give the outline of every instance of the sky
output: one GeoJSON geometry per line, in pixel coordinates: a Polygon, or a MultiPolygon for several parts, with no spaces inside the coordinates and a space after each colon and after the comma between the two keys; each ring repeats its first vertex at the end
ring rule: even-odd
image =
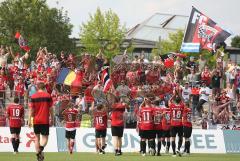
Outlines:
{"type": "Polygon", "coordinates": [[[63,7],[65,11],[68,11],[68,15],[71,20],[70,22],[74,25],[73,30],[71,37],[79,37],[80,27],[81,24],[89,20],[89,14],[94,14],[98,6],[103,12],[111,9],[120,17],[121,24],[125,24],[128,29],[142,22],[157,12],[160,13],[164,13],[177,14],[189,16],[190,15],[191,7],[194,6],[200,11],[206,15],[211,18],[221,26],[232,31],[234,35],[240,35],[240,16],[239,18],[240,10],[240,0],[47,0],[47,4],[51,7],[59,8],[63,7]]]}
{"type": "Polygon", "coordinates": [[[80,27],[81,24],[88,21],[89,17],[89,14],[94,14],[98,6],[99,8],[104,11],[111,9],[120,17],[121,24],[125,24],[128,29],[135,26],[151,16],[156,13],[165,13],[185,15],[189,16],[191,11],[191,7],[194,6],[200,11],[206,15],[211,18],[222,27],[227,29],[233,32],[233,35],[240,35],[240,19],[239,15],[240,13],[239,8],[240,4],[240,0],[47,0],[48,5],[51,7],[64,8],[64,10],[68,11],[68,15],[72,21],[70,21],[74,26],[73,31],[71,37],[79,37],[80,27]]]}

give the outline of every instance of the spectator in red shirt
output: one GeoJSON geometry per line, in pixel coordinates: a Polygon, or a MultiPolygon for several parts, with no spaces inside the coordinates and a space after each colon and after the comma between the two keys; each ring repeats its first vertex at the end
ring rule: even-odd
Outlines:
{"type": "Polygon", "coordinates": [[[24,99],[25,89],[25,85],[23,81],[23,78],[19,77],[18,80],[18,81],[15,85],[15,89],[14,87],[15,93],[15,97],[19,97],[20,101],[20,104],[23,105],[24,105],[24,99]]]}
{"type": "Polygon", "coordinates": [[[113,139],[113,143],[115,150],[115,156],[122,155],[121,149],[122,145],[122,141],[124,126],[124,113],[126,108],[128,108],[127,104],[123,103],[123,100],[118,98],[116,99],[116,103],[112,105],[111,123],[111,128],[113,139]]]}
{"type": "Polygon", "coordinates": [[[4,94],[6,94],[5,90],[7,86],[7,85],[3,78],[1,76],[0,78],[0,98],[2,106],[6,107],[5,106],[5,101],[6,95],[4,94]]]}
{"type": "Polygon", "coordinates": [[[37,159],[41,161],[45,159],[44,158],[43,151],[45,146],[47,145],[49,132],[49,125],[54,123],[54,118],[52,104],[52,98],[50,94],[46,92],[45,91],[45,83],[41,82],[37,84],[38,90],[35,94],[32,95],[29,107],[29,121],[28,123],[30,128],[32,126],[31,121],[31,116],[33,119],[33,125],[35,136],[35,147],[37,154],[37,159]],[[51,117],[50,121],[49,119],[49,114],[51,117]],[[41,134],[41,138],[40,140],[40,136],[41,134]]]}
{"type": "Polygon", "coordinates": [[[12,145],[14,150],[14,154],[18,153],[18,149],[20,141],[19,135],[20,135],[21,128],[22,124],[24,121],[24,110],[23,106],[19,104],[19,98],[17,97],[14,98],[14,103],[9,105],[7,108],[7,117],[9,121],[10,130],[12,137],[12,145]]]}
{"type": "Polygon", "coordinates": [[[204,70],[201,74],[201,81],[207,82],[205,83],[207,84],[205,85],[210,86],[211,82],[211,74],[208,67],[206,66],[205,65],[204,70]]]}

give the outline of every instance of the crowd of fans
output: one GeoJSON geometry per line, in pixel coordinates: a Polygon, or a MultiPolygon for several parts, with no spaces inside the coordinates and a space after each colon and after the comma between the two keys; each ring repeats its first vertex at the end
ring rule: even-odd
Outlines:
{"type": "Polygon", "coordinates": [[[196,55],[196,57],[186,57],[185,55],[173,53],[164,59],[159,56],[155,56],[151,62],[140,54],[133,57],[133,59],[128,58],[128,54],[124,53],[120,58],[117,63],[112,63],[100,52],[96,57],[84,52],[80,57],[62,52],[58,56],[48,51],[47,48],[39,48],[36,59],[29,64],[25,63],[30,54],[28,53],[22,56],[13,52],[11,47],[7,47],[1,46],[0,51],[0,121],[3,127],[6,103],[16,96],[20,98],[20,103],[28,110],[28,100],[37,90],[36,84],[39,82],[45,82],[47,92],[52,95],[54,102],[56,121],[56,126],[61,126],[62,117],[61,113],[69,102],[71,102],[82,111],[81,116],[81,126],[91,126],[91,114],[90,107],[99,104],[104,104],[110,106],[116,101],[116,97],[120,98],[130,106],[130,110],[125,112],[126,127],[136,127],[136,115],[134,113],[143,101],[144,97],[148,97],[151,101],[160,106],[168,106],[168,101],[171,97],[174,90],[181,94],[182,98],[187,105],[193,109],[193,121],[195,126],[199,126],[203,128],[209,128],[213,125],[220,124],[238,126],[240,121],[240,67],[234,62],[229,59],[225,60],[221,54],[216,55],[216,64],[209,66],[208,61],[201,55],[196,55]],[[82,78],[78,85],[71,86],[67,86],[63,84],[58,84],[56,80],[62,68],[69,68],[82,78]],[[103,82],[97,78],[103,66],[110,66],[110,75],[113,85],[107,93],[103,92],[103,82]],[[10,55],[12,62],[9,62],[10,55]]]}

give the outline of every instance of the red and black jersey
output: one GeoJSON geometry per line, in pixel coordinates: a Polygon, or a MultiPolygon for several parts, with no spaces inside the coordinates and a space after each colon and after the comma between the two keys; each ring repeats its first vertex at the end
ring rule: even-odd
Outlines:
{"type": "Polygon", "coordinates": [[[45,70],[43,65],[39,65],[37,68],[37,72],[40,73],[44,72],[45,70]]]}
{"type": "Polygon", "coordinates": [[[116,103],[112,105],[111,121],[111,125],[114,126],[124,126],[124,116],[123,116],[125,111],[126,105],[122,103],[116,103]]]}
{"type": "Polygon", "coordinates": [[[170,84],[165,84],[163,87],[164,94],[165,93],[172,93],[173,89],[173,86],[170,84]]]}
{"type": "Polygon", "coordinates": [[[157,87],[154,91],[155,94],[159,97],[160,97],[164,94],[164,90],[162,85],[159,85],[159,87],[157,87]]]}
{"type": "Polygon", "coordinates": [[[15,87],[15,92],[16,96],[21,95],[19,96],[24,96],[24,93],[25,89],[24,91],[25,86],[24,83],[18,83],[15,87]]]}
{"type": "Polygon", "coordinates": [[[18,128],[21,127],[22,123],[22,119],[24,118],[24,109],[22,105],[16,104],[12,104],[7,107],[7,112],[9,119],[9,126],[14,128],[18,128]]]}
{"type": "Polygon", "coordinates": [[[154,128],[154,108],[150,107],[142,107],[139,111],[138,113],[139,117],[139,129],[142,130],[153,130],[154,128]]]}
{"type": "Polygon", "coordinates": [[[119,72],[118,78],[119,82],[126,80],[126,72],[127,71],[123,70],[119,72]]]}
{"type": "Polygon", "coordinates": [[[53,90],[54,84],[52,81],[50,81],[45,84],[47,92],[50,94],[51,94],[53,90]]]}
{"type": "Polygon", "coordinates": [[[192,127],[192,109],[190,108],[184,108],[183,113],[182,121],[182,125],[188,127],[192,127]]]}
{"type": "Polygon", "coordinates": [[[10,72],[12,75],[17,74],[19,69],[18,66],[13,66],[9,68],[10,72]]]}
{"type": "Polygon", "coordinates": [[[162,130],[162,123],[163,113],[163,109],[158,107],[155,107],[153,111],[154,121],[154,129],[157,130],[162,130]]]}
{"type": "Polygon", "coordinates": [[[65,110],[64,109],[63,114],[65,123],[65,127],[68,128],[76,128],[76,123],[78,112],[78,110],[73,108],[69,108],[65,110]]]}
{"type": "Polygon", "coordinates": [[[85,91],[84,94],[84,98],[86,103],[92,103],[94,100],[94,98],[91,93],[93,88],[93,86],[89,86],[85,91]]]}
{"type": "Polygon", "coordinates": [[[201,75],[201,80],[205,82],[208,87],[211,83],[211,75],[209,71],[203,71],[201,75]]]}
{"type": "Polygon", "coordinates": [[[119,82],[118,77],[119,73],[120,72],[115,71],[111,73],[111,79],[114,84],[120,83],[119,82]]]}
{"type": "Polygon", "coordinates": [[[35,69],[34,71],[30,71],[32,72],[30,73],[33,78],[37,78],[38,73],[37,72],[35,69]]]}
{"type": "Polygon", "coordinates": [[[137,84],[139,80],[139,76],[137,72],[135,72],[129,71],[128,73],[127,71],[126,77],[129,83],[129,84],[134,85],[136,85],[137,84]]]}
{"type": "Polygon", "coordinates": [[[0,75],[0,77],[3,82],[7,82],[8,81],[8,77],[4,75],[0,75]]]}
{"type": "Polygon", "coordinates": [[[100,111],[96,110],[96,112],[95,110],[93,114],[94,116],[94,125],[96,130],[105,130],[107,127],[107,112],[105,111],[100,111]]]}
{"type": "Polygon", "coordinates": [[[149,84],[153,84],[159,80],[159,77],[160,75],[158,71],[149,71],[147,75],[146,76],[146,80],[149,84]]]}
{"type": "Polygon", "coordinates": [[[30,103],[30,109],[31,107],[34,111],[34,124],[49,124],[49,112],[51,107],[52,109],[52,98],[50,94],[46,92],[40,91],[37,92],[31,96],[30,103]]]}
{"type": "Polygon", "coordinates": [[[171,110],[168,108],[164,108],[162,109],[163,111],[162,126],[162,130],[166,131],[170,130],[171,124],[171,110]]]}
{"type": "Polygon", "coordinates": [[[183,103],[178,104],[172,103],[170,104],[171,116],[171,126],[182,126],[182,118],[184,106],[183,103]]]}

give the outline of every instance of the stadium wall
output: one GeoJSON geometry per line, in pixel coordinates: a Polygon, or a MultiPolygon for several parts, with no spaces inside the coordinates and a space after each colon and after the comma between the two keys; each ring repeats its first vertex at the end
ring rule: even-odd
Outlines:
{"type": "MultiPolygon", "coordinates": [[[[240,131],[228,130],[206,130],[194,129],[191,139],[191,152],[194,153],[240,153],[240,131]]],[[[95,152],[95,128],[78,128],[76,135],[76,142],[75,151],[80,152],[95,152]]],[[[50,135],[49,142],[45,149],[46,152],[63,152],[67,151],[65,135],[65,128],[50,128],[50,135]]],[[[124,129],[123,146],[123,152],[135,152],[139,151],[139,138],[138,134],[135,129],[124,129]]],[[[23,127],[21,131],[21,143],[19,149],[20,152],[35,152],[34,143],[34,136],[33,129],[23,127]]],[[[9,128],[5,127],[0,127],[0,152],[12,152],[11,137],[9,128]]],[[[106,150],[108,152],[113,152],[112,140],[111,133],[111,129],[108,129],[107,133],[106,142],[108,144],[106,150]]]]}

